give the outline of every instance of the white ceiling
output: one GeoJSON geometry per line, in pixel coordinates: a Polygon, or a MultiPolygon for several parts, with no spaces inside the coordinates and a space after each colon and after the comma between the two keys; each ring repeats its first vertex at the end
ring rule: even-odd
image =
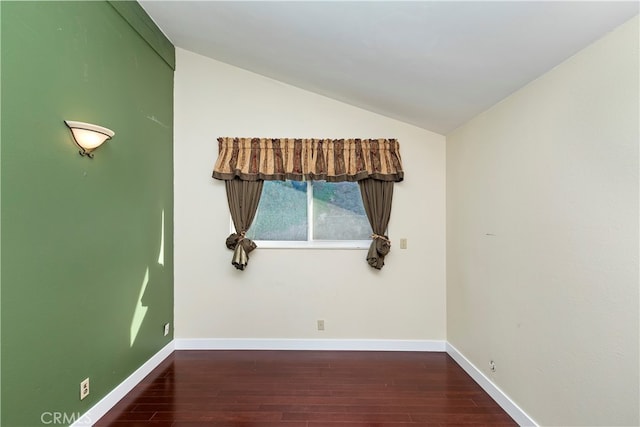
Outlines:
{"type": "Polygon", "coordinates": [[[449,132],[547,71],[639,12],[639,2],[586,1],[550,2],[535,1],[471,2],[447,1],[288,1],[175,1],[141,0],[140,4],[176,46],[244,69],[442,134],[449,132]]]}

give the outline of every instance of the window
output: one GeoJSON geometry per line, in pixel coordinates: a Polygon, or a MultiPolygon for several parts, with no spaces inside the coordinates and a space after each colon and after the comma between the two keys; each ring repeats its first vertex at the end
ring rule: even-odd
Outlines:
{"type": "Polygon", "coordinates": [[[315,248],[368,248],[371,242],[370,238],[372,231],[363,206],[359,187],[356,182],[341,182],[331,183],[323,181],[265,181],[260,201],[254,221],[246,236],[255,242],[260,248],[310,247],[315,248]]]}
{"type": "Polygon", "coordinates": [[[234,229],[224,244],[233,251],[232,263],[238,270],[244,270],[248,263],[248,253],[257,247],[254,241],[261,247],[371,248],[366,258],[371,267],[381,269],[384,265],[384,259],[390,248],[390,242],[385,236],[390,216],[394,184],[404,179],[398,143],[397,139],[344,139],[219,137],[218,155],[212,177],[224,181],[232,219],[243,229],[236,233],[234,229]],[[363,209],[359,206],[361,198],[356,195],[362,187],[377,235],[368,236],[371,231],[363,209]],[[252,229],[246,230],[249,225],[248,219],[255,216],[252,229]],[[322,178],[331,182],[315,183],[322,178]],[[288,179],[296,182],[270,181],[288,179]],[[361,180],[358,184],[349,181],[361,180]],[[344,180],[348,183],[334,183],[344,180]]]}

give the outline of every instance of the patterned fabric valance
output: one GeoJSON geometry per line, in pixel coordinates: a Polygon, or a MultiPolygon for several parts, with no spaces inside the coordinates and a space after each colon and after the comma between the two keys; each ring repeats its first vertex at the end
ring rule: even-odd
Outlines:
{"type": "Polygon", "coordinates": [[[212,178],[223,180],[232,180],[236,178],[247,181],[264,180],[325,180],[330,182],[353,181],[368,179],[396,182],[402,181],[404,176],[398,142],[396,139],[306,139],[228,138],[218,138],[219,152],[212,178]]]}

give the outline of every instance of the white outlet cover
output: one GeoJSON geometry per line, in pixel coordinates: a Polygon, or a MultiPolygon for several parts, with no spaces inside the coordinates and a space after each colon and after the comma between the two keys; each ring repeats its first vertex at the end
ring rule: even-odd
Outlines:
{"type": "Polygon", "coordinates": [[[80,399],[82,400],[88,396],[90,391],[90,385],[89,378],[84,379],[80,384],[80,399]]]}

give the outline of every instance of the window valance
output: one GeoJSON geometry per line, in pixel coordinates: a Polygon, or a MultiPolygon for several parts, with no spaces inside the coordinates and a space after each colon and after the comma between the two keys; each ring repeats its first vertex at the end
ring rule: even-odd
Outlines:
{"type": "Polygon", "coordinates": [[[395,182],[400,182],[404,178],[398,141],[394,139],[304,139],[239,138],[219,137],[219,152],[212,177],[222,180],[232,180],[236,178],[247,181],[266,180],[325,180],[329,182],[356,181],[367,179],[395,182]]]}

